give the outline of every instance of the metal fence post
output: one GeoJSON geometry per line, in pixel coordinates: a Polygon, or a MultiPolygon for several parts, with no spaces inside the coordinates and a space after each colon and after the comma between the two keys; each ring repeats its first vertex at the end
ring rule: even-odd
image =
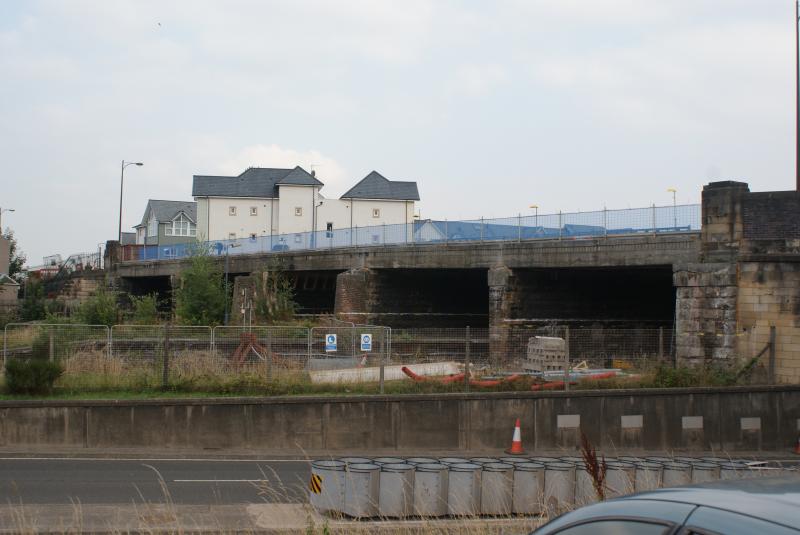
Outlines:
{"type": "Polygon", "coordinates": [[[663,360],[664,348],[664,330],[662,325],[658,331],[658,356],[659,360],[663,360]]]}
{"type": "Polygon", "coordinates": [[[386,226],[385,222],[382,226],[382,240],[384,247],[386,244],[386,226]]]}
{"type": "Polygon", "coordinates": [[[654,202],[651,209],[652,211],[652,230],[654,235],[657,234],[656,219],[656,208],[654,202]]]}
{"type": "Polygon", "coordinates": [[[770,326],[769,337],[769,350],[768,373],[769,380],[770,384],[775,384],[776,378],[776,326],[770,326]]]}
{"type": "Polygon", "coordinates": [[[54,348],[54,335],[52,327],[49,331],[49,360],[53,363],[55,359],[54,348]]]}
{"type": "Polygon", "coordinates": [[[521,214],[518,214],[518,242],[521,242],[521,214]]]}
{"type": "Polygon", "coordinates": [[[569,391],[570,387],[569,385],[570,377],[570,351],[569,338],[570,330],[569,326],[565,326],[565,350],[566,358],[564,374],[564,379],[565,391],[569,391]]]}
{"type": "Polygon", "coordinates": [[[169,322],[164,327],[163,357],[162,384],[162,389],[167,389],[169,385],[169,349],[170,345],[169,334],[169,322]]]}
{"type": "Polygon", "coordinates": [[[483,216],[480,219],[480,240],[482,243],[484,236],[483,218],[483,216]]]}
{"type": "Polygon", "coordinates": [[[603,213],[603,217],[604,237],[608,238],[607,237],[608,235],[607,210],[607,209],[604,205],[603,213]]]}
{"type": "Polygon", "coordinates": [[[563,212],[559,211],[559,240],[563,239],[562,238],[562,226],[563,228],[562,221],[562,213],[563,212]]]}
{"type": "MultiPolygon", "coordinates": [[[[384,335],[381,340],[380,364],[379,371],[379,390],[380,394],[384,394],[385,382],[385,369],[386,353],[387,346],[385,338],[385,330],[384,335]]],[[[355,328],[352,329],[355,330],[355,328]]]]}
{"type": "Polygon", "coordinates": [[[266,333],[266,353],[265,357],[266,361],[266,372],[267,380],[270,381],[272,380],[272,360],[273,362],[272,353],[272,340],[271,329],[267,328],[266,333]]]}
{"type": "Polygon", "coordinates": [[[448,228],[448,221],[449,220],[445,219],[445,244],[449,243],[448,242],[449,237],[448,228]]]}
{"type": "Polygon", "coordinates": [[[470,391],[470,369],[471,337],[470,328],[468,325],[466,328],[465,341],[465,355],[464,378],[464,383],[465,391],[468,392],[470,391]]]}

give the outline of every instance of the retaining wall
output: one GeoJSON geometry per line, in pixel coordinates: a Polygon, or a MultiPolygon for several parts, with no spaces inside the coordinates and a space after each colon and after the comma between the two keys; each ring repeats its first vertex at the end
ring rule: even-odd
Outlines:
{"type": "Polygon", "coordinates": [[[452,394],[405,396],[312,397],[106,401],[0,401],[0,446],[37,449],[114,448],[246,449],[292,453],[310,452],[445,451],[495,449],[508,447],[515,418],[521,418],[524,446],[529,450],[573,449],[578,443],[580,429],[597,445],[609,451],[615,448],[658,450],[743,450],[786,451],[794,446],[800,423],[800,386],[706,388],[635,391],[452,394]]]}

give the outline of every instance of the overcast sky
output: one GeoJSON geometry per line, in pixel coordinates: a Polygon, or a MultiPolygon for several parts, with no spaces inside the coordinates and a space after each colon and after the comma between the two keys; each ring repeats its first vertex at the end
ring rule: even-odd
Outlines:
{"type": "Polygon", "coordinates": [[[140,220],[148,198],[190,200],[192,174],[237,174],[249,166],[315,166],[326,196],[338,196],[374,168],[390,179],[418,181],[423,218],[510,217],[538,203],[540,213],[671,204],[670,186],[678,189],[678,202],[698,202],[702,185],[711,180],[748,180],[753,191],[794,189],[794,33],[792,0],[514,0],[485,2],[344,0],[330,1],[1,0],[0,13],[0,206],[17,210],[3,215],[2,225],[13,227],[30,264],[39,264],[43,255],[90,251],[117,233],[120,160],[141,160],[145,166],[127,168],[123,222],[126,231],[140,220]]]}

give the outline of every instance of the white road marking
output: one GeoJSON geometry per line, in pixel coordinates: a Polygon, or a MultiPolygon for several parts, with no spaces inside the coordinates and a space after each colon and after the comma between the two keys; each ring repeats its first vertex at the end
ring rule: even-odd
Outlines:
{"type": "Polygon", "coordinates": [[[267,480],[263,479],[173,479],[172,482],[175,483],[260,483],[267,480]]]}
{"type": "Polygon", "coordinates": [[[105,461],[110,461],[117,462],[121,461],[140,462],[242,462],[257,463],[255,462],[268,463],[299,462],[311,463],[311,459],[214,459],[192,458],[105,458],[83,457],[0,457],[0,461],[105,461]]]}

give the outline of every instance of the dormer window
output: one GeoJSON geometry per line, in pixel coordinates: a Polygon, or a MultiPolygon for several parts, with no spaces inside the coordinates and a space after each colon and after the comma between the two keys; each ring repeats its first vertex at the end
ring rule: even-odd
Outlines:
{"type": "Polygon", "coordinates": [[[186,215],[181,212],[171,223],[167,225],[165,234],[169,236],[196,236],[196,227],[186,215]]]}

